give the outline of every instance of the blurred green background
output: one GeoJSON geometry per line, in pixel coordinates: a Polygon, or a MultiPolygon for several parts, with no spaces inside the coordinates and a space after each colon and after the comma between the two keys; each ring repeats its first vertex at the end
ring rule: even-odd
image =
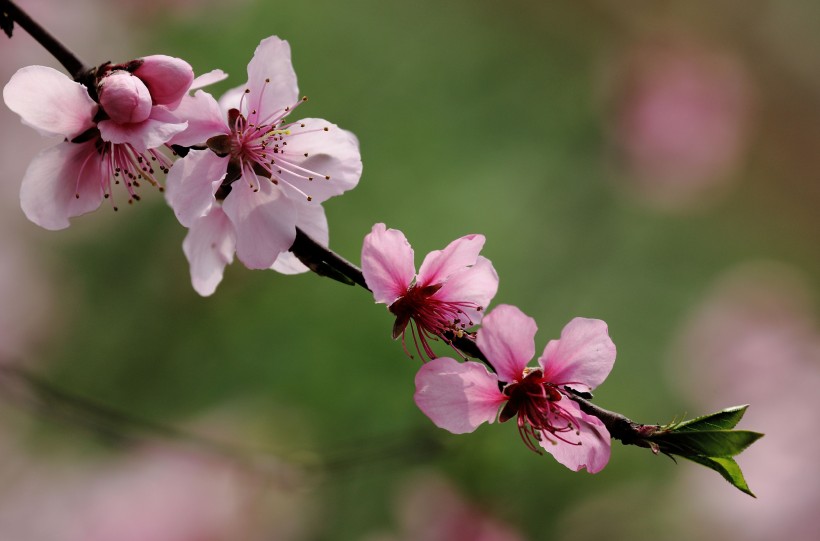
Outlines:
{"type": "MultiPolygon", "coordinates": [[[[476,0],[250,2],[187,4],[168,14],[155,5],[119,7],[133,38],[124,58],[111,58],[100,45],[75,51],[88,63],[162,53],[187,59],[198,73],[222,67],[231,77],[212,90],[216,94],[245,81],[246,65],[261,38],[274,34],[290,41],[301,92],[310,97],[302,115],[326,118],[358,135],[365,169],[358,188],[326,204],[333,250],[357,263],[363,237],[377,221],[402,230],[413,245],[418,265],[424,254],[468,233],[482,233],[501,282],[494,304],[513,303],[538,321],[537,351],[575,315],[605,319],[619,351],[614,371],[595,394],[597,403],[649,424],[707,412],[674,383],[664,359],[688,315],[722,273],[749,260],[775,260],[799,269],[814,290],[820,285],[820,191],[817,152],[820,141],[819,10],[813,2],[686,2],[555,2],[476,0]],[[744,104],[728,130],[741,140],[722,166],[691,181],[707,186],[658,201],[629,152],[625,118],[637,97],[631,95],[646,68],[642,54],[660,50],[701,59],[717,53],[741,72],[744,104]]],[[[309,539],[358,540],[375,531],[395,529],[394,488],[422,467],[440,471],[470,499],[532,540],[574,531],[567,520],[590,495],[615,493],[624,523],[646,513],[648,497],[698,468],[615,443],[609,467],[595,476],[567,471],[548,456],[536,456],[523,446],[512,423],[480,427],[473,435],[454,436],[436,430],[411,401],[416,365],[390,337],[391,316],[364,291],[309,274],[290,277],[231,265],[214,297],[202,299],[191,288],[181,244],[186,232],[156,193],[114,216],[107,208],[74,220],[69,231],[47,233],[22,220],[15,228],[44,261],[55,300],[48,324],[29,351],[38,369],[63,388],[156,422],[181,425],[224,407],[252,426],[254,437],[286,456],[336,456],[343,450],[366,453],[399,442],[396,456],[329,473],[310,492],[322,518],[310,530],[309,539]],[[429,437],[443,446],[428,453],[429,437]]],[[[52,427],[33,438],[53,448],[76,446],[86,436],[52,427]]],[[[743,498],[714,474],[712,483],[728,499],[743,498]]],[[[663,525],[661,509],[647,522],[663,525]]],[[[25,129],[9,121],[5,132],[25,129]]]]}

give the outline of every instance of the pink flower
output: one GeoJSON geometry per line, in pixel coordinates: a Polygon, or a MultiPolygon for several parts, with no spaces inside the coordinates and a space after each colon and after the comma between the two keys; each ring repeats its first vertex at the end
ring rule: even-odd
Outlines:
{"type": "Polygon", "coordinates": [[[190,146],[207,141],[208,149],[192,151],[175,166],[168,178],[168,200],[180,222],[190,230],[183,247],[190,264],[193,287],[203,296],[213,293],[234,253],[249,269],[273,268],[282,272],[300,272],[307,269],[287,253],[295,238],[296,227],[302,228],[320,242],[327,243],[327,226],[321,203],[354,187],[358,182],[362,168],[357,139],[349,132],[321,119],[308,119],[292,122],[285,120],[293,109],[306,100],[299,96],[288,43],[275,36],[261,41],[248,67],[247,85],[228,92],[219,103],[203,91],[182,102],[176,113],[189,122],[189,128],[172,140],[174,144],[190,146]]]}
{"type": "Polygon", "coordinates": [[[431,472],[414,472],[399,492],[395,512],[398,531],[394,534],[376,534],[366,537],[368,541],[523,541],[523,536],[510,525],[505,523],[482,506],[468,500],[447,480],[431,472]]]}
{"type": "Polygon", "coordinates": [[[752,90],[748,76],[739,58],[729,52],[711,49],[685,39],[667,37],[637,46],[615,63],[614,92],[615,106],[611,137],[623,160],[627,178],[636,194],[654,206],[667,209],[683,209],[714,200],[727,192],[743,162],[749,141],[752,112],[752,90]]]}
{"type": "Polygon", "coordinates": [[[551,453],[562,465],[577,471],[585,467],[589,473],[597,473],[608,463],[610,452],[610,435],[600,420],[581,411],[576,403],[568,397],[564,385],[580,390],[591,390],[604,381],[614,363],[616,351],[603,321],[576,317],[562,330],[561,339],[550,341],[538,361],[539,367],[526,366],[535,353],[534,337],[537,329],[535,322],[514,306],[502,305],[486,316],[477,338],[477,344],[496,373],[490,373],[483,364],[476,362],[458,362],[451,358],[437,358],[423,365],[416,376],[415,403],[436,425],[456,434],[471,432],[484,422],[492,423],[496,418],[504,422],[516,416],[520,435],[529,449],[540,453],[539,446],[551,453]]]}
{"type": "Polygon", "coordinates": [[[187,123],[173,115],[172,111],[179,105],[194,81],[194,71],[188,63],[180,59],[163,55],[154,55],[119,65],[101,67],[98,74],[97,91],[101,105],[108,118],[99,121],[98,126],[103,140],[118,144],[130,144],[140,152],[163,145],[175,135],[185,130],[187,123]]]}
{"type": "Polygon", "coordinates": [[[69,218],[95,210],[105,198],[112,197],[112,184],[124,183],[130,202],[140,199],[135,190],[143,180],[157,186],[156,171],[168,172],[172,161],[158,149],[187,128],[187,123],[171,113],[191,86],[193,74],[186,62],[174,58],[156,55],[115,67],[107,66],[100,69],[101,76],[96,89],[103,108],[90,97],[87,88],[54,69],[41,66],[30,66],[18,70],[3,90],[4,101],[9,108],[21,116],[23,123],[32,127],[44,136],[60,136],[64,141],[39,153],[31,163],[23,179],[20,198],[23,211],[30,220],[45,228],[55,230],[69,227],[69,218]]]}
{"type": "Polygon", "coordinates": [[[430,359],[436,357],[427,341],[448,332],[458,333],[479,323],[484,310],[496,293],[498,286],[498,277],[490,261],[478,255],[486,239],[481,235],[469,235],[451,242],[444,250],[431,252],[425,258],[417,275],[414,264],[414,252],[401,231],[389,229],[382,223],[373,226],[371,233],[365,237],[361,256],[363,276],[377,303],[387,304],[390,311],[397,317],[392,331],[394,339],[401,335],[404,345],[406,328],[410,324],[417,351],[422,357],[421,348],[430,359]]]}

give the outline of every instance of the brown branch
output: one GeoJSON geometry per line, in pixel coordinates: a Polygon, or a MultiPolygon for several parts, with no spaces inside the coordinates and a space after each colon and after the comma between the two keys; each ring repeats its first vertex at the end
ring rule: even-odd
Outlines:
{"type": "Polygon", "coordinates": [[[4,23],[4,29],[10,38],[12,34],[13,22],[18,24],[53,56],[57,59],[74,79],[80,83],[91,70],[82,61],[53,36],[10,0],[0,0],[0,16],[4,23]]]}

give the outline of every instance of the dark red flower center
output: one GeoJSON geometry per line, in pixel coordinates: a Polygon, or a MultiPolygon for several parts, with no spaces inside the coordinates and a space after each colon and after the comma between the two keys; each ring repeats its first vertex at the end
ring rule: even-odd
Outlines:
{"type": "Polygon", "coordinates": [[[575,445],[581,445],[566,438],[571,433],[578,434],[580,428],[577,421],[561,404],[561,400],[567,400],[555,384],[544,380],[542,369],[527,369],[520,380],[508,384],[502,391],[509,399],[499,415],[499,421],[504,422],[516,416],[519,433],[527,447],[538,454],[542,453],[541,445],[544,440],[554,443],[558,440],[575,445]]]}
{"type": "MultiPolygon", "coordinates": [[[[441,299],[437,295],[443,284],[422,285],[414,284],[408,288],[407,292],[389,307],[389,311],[396,316],[392,334],[394,339],[401,335],[403,344],[406,330],[409,324],[417,351],[423,358],[422,349],[427,357],[431,359],[436,357],[429,344],[429,340],[435,340],[448,332],[458,334],[474,324],[463,309],[467,308],[479,311],[484,309],[474,303],[441,299]]],[[[407,349],[405,344],[405,353],[407,349]]]]}

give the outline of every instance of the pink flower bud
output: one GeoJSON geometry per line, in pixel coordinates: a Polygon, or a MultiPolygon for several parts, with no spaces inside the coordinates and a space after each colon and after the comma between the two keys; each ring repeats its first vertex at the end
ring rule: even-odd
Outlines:
{"type": "Polygon", "coordinates": [[[138,78],[125,71],[116,70],[103,78],[99,85],[99,91],[100,103],[105,111],[113,121],[120,124],[135,123],[143,121],[149,117],[152,107],[151,94],[145,84],[138,78]]]}
{"type": "Polygon", "coordinates": [[[190,88],[194,78],[193,68],[186,62],[180,59],[164,55],[152,55],[141,59],[142,63],[133,73],[143,81],[150,91],[153,103],[159,105],[176,105],[190,88]]]}

